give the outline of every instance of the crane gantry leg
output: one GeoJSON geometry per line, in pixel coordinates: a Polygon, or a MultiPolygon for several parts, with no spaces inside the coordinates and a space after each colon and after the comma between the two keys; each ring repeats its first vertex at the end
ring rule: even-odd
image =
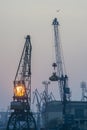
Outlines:
{"type": "Polygon", "coordinates": [[[10,117],[8,122],[7,129],[8,130],[29,130],[33,128],[34,129],[36,129],[36,123],[34,118],[32,114],[33,113],[23,112],[24,113],[19,112],[15,113],[17,112],[13,112],[10,117]]]}

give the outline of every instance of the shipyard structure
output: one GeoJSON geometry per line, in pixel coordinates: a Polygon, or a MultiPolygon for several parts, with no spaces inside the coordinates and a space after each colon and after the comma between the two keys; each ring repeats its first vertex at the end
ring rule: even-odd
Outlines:
{"type": "Polygon", "coordinates": [[[87,97],[85,94],[86,90],[87,91],[85,82],[83,82],[81,83],[82,93],[82,97],[81,101],[72,101],[71,98],[71,91],[68,84],[68,75],[67,75],[65,66],[64,62],[64,58],[60,41],[59,32],[59,21],[55,17],[53,21],[52,23],[54,32],[54,38],[55,56],[56,61],[52,64],[53,70],[53,72],[51,76],[49,76],[49,79],[48,83],[46,80],[45,83],[45,89],[41,95],[37,93],[36,100],[38,96],[38,98],[37,102],[38,110],[38,114],[36,121],[37,119],[37,126],[39,126],[38,130],[39,129],[52,130],[87,130],[87,101],[84,99],[87,99],[87,97]],[[60,100],[61,101],[55,100],[52,93],[50,94],[49,95],[48,91],[49,80],[51,82],[57,82],[57,86],[59,90],[60,100]],[[42,102],[42,106],[41,104],[42,102]]]}
{"type": "Polygon", "coordinates": [[[62,129],[62,126],[64,123],[65,122],[67,128],[66,129],[66,130],[70,129],[71,130],[73,129],[76,130],[80,129],[78,130],[87,130],[87,102],[77,101],[72,101],[67,103],[66,107],[66,111],[65,120],[63,117],[63,113],[62,111],[63,107],[61,101],[53,101],[49,102],[45,111],[45,112],[42,113],[43,121],[44,125],[42,126],[44,126],[48,129],[52,129],[51,130],[53,129],[58,130],[62,129]]]}
{"type": "Polygon", "coordinates": [[[87,97],[85,94],[86,89],[86,85],[83,81],[81,85],[82,91],[82,100],[80,101],[72,101],[71,98],[71,92],[70,88],[68,84],[68,75],[67,75],[65,66],[64,61],[63,52],[62,52],[59,34],[59,21],[55,18],[54,18],[52,23],[54,32],[54,39],[55,61],[56,62],[52,63],[53,70],[52,74],[48,77],[47,81],[43,81],[42,83],[44,86],[44,91],[40,94],[38,90],[37,87],[33,93],[33,99],[31,99],[31,87],[32,89],[31,81],[32,75],[31,70],[32,48],[31,39],[30,35],[26,35],[25,42],[24,46],[16,73],[13,84],[13,92],[14,90],[13,98],[10,104],[10,108],[9,112],[4,113],[0,111],[0,130],[87,130],[87,100],[86,102],[87,97]],[[51,83],[52,82],[57,82],[57,86],[59,90],[60,100],[55,99],[55,97],[53,93],[48,91],[48,87],[51,83]],[[32,104],[34,105],[33,107],[37,106],[36,107],[36,111],[32,111],[32,104]]]}

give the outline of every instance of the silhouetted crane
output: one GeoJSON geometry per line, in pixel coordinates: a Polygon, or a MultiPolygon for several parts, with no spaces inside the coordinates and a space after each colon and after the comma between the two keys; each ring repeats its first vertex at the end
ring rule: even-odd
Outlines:
{"type": "Polygon", "coordinates": [[[26,39],[22,53],[18,67],[14,81],[14,88],[13,86],[14,92],[13,101],[11,103],[11,109],[14,111],[12,112],[7,125],[7,130],[28,130],[32,128],[36,130],[36,124],[35,120],[31,111],[31,54],[32,48],[31,44],[30,37],[31,36],[27,35],[26,39]]]}

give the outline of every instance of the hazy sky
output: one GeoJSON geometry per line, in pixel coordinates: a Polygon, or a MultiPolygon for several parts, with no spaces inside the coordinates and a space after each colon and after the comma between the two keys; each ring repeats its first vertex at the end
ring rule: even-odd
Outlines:
{"type": "MultiPolygon", "coordinates": [[[[52,20],[56,17],[58,18],[60,25],[60,32],[61,42],[63,49],[63,54],[64,56],[66,69],[69,77],[69,85],[71,89],[72,93],[72,100],[81,100],[81,93],[80,82],[82,81],[86,81],[87,83],[87,0],[0,0],[0,109],[5,108],[9,105],[12,100],[13,92],[13,82],[16,72],[19,61],[25,40],[24,38],[28,33],[31,37],[31,41],[33,49],[32,52],[32,91],[36,88],[41,91],[44,88],[41,81],[48,80],[52,73],[52,67],[51,65],[54,61],[54,48],[53,31],[52,20]],[[59,13],[56,11],[60,9],[59,13]]],[[[54,97],[55,95],[58,100],[59,98],[59,94],[57,84],[55,85],[52,83],[49,87],[49,91],[53,91],[54,97]]]]}

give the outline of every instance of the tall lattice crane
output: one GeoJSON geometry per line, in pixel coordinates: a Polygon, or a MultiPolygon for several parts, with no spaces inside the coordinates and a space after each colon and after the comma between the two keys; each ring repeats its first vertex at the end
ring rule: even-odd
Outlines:
{"type": "MultiPolygon", "coordinates": [[[[16,74],[14,81],[14,88],[15,90],[15,86],[19,83],[23,83],[26,87],[26,92],[25,99],[28,103],[30,106],[31,102],[31,54],[32,48],[29,34],[26,38],[25,44],[23,50],[20,60],[16,74]]],[[[14,101],[15,99],[15,94],[14,96],[14,101]]]]}
{"type": "Polygon", "coordinates": [[[14,111],[12,112],[7,125],[7,130],[28,130],[32,128],[36,129],[36,123],[32,113],[30,109],[31,109],[31,54],[32,48],[31,44],[30,37],[31,36],[27,35],[26,39],[22,53],[18,67],[14,81],[14,86],[13,88],[14,92],[13,101],[11,103],[11,109],[14,111]]]}
{"type": "Polygon", "coordinates": [[[52,26],[53,24],[54,30],[54,37],[55,51],[56,63],[53,63],[54,71],[57,67],[57,74],[55,71],[53,74],[49,79],[52,81],[58,81],[58,84],[60,92],[60,97],[63,104],[63,115],[65,115],[66,111],[66,103],[69,99],[70,101],[70,90],[68,86],[68,77],[65,72],[64,67],[64,63],[62,54],[60,41],[59,36],[59,23],[56,17],[53,21],[52,26]]]}

